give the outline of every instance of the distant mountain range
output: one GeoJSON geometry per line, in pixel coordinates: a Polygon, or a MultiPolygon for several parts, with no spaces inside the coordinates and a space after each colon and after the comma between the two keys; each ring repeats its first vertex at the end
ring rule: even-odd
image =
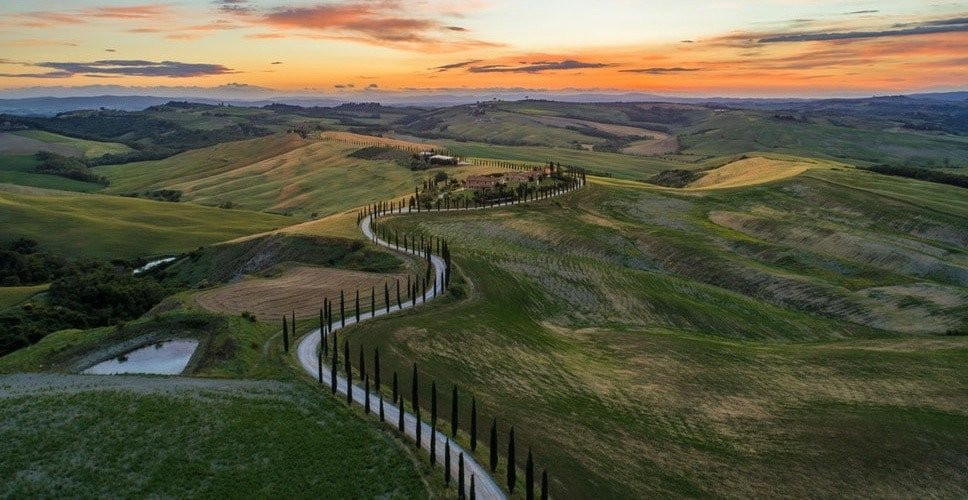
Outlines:
{"type": "Polygon", "coordinates": [[[46,87],[5,93],[16,97],[0,100],[0,113],[20,115],[48,116],[67,111],[87,109],[108,109],[128,111],[137,111],[171,101],[186,101],[210,104],[224,104],[259,107],[276,103],[308,107],[330,107],[351,102],[377,102],[390,106],[443,107],[497,99],[510,101],[533,99],[567,102],[663,102],[697,104],[717,104],[733,107],[770,109],[804,106],[808,103],[854,101],[862,99],[928,100],[936,102],[968,102],[968,91],[911,94],[902,96],[833,99],[827,98],[770,98],[682,97],[633,92],[629,93],[572,93],[537,91],[525,89],[495,89],[491,92],[394,92],[373,90],[334,96],[293,95],[273,95],[274,90],[245,85],[233,84],[215,88],[169,87],[133,88],[113,86],[86,86],[81,93],[99,91],[121,91],[125,93],[73,96],[30,95],[45,91],[54,94],[65,94],[70,88],[46,87]],[[134,89],[165,93],[137,95],[126,95],[134,89]]]}

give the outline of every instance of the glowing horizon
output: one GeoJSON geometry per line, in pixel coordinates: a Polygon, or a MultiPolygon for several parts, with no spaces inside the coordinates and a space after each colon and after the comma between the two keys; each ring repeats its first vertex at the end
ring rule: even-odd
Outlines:
{"type": "Polygon", "coordinates": [[[63,7],[0,5],[0,90],[52,86],[80,87],[93,85],[213,87],[237,83],[291,92],[342,93],[376,89],[403,92],[454,89],[520,88],[524,89],[652,92],[670,94],[775,96],[908,92],[968,89],[968,1],[924,5],[920,1],[736,0],[684,0],[660,7],[629,0],[601,0],[592,8],[579,1],[340,0],[336,1],[228,0],[188,0],[152,3],[111,0],[80,0],[63,7]]]}

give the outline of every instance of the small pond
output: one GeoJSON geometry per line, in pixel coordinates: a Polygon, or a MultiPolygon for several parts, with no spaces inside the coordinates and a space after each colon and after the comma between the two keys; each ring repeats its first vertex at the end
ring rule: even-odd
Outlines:
{"type": "Polygon", "coordinates": [[[104,361],[84,370],[83,374],[111,375],[116,374],[149,374],[176,375],[184,371],[198,345],[198,341],[193,339],[179,339],[160,342],[139,348],[117,357],[104,361]]]}

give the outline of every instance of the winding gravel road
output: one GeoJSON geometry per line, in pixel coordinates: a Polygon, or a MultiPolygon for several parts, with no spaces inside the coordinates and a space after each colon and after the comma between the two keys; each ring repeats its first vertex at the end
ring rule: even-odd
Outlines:
{"type": "MultiPolygon", "coordinates": [[[[430,439],[436,440],[437,463],[443,463],[445,458],[445,444],[450,441],[451,479],[458,485],[458,462],[460,454],[464,454],[465,493],[469,494],[470,484],[474,481],[476,497],[484,499],[506,499],[507,497],[485,468],[478,464],[472,455],[442,432],[432,430],[429,424],[421,419],[421,448],[430,450],[430,439]]],[[[314,378],[318,376],[319,364],[317,355],[321,339],[320,329],[315,329],[301,339],[297,347],[297,357],[304,369],[314,378]]],[[[395,251],[421,257],[420,253],[397,246],[376,236],[372,228],[373,214],[362,219],[360,226],[364,235],[375,243],[395,251]]],[[[431,261],[437,288],[443,294],[445,262],[441,257],[431,253],[431,261]]],[[[386,425],[396,427],[401,409],[391,401],[383,400],[386,425]]],[[[368,313],[361,313],[360,322],[413,307],[413,301],[407,301],[402,307],[391,305],[389,312],[384,308],[368,313]]],[[[415,416],[404,409],[405,435],[416,441],[417,420],[415,416]]],[[[507,202],[486,207],[435,210],[428,212],[407,212],[386,215],[404,215],[412,213],[433,213],[440,212],[481,210],[519,204],[507,202]]],[[[366,397],[364,387],[353,383],[352,395],[354,403],[364,406],[366,397]]],[[[432,286],[428,286],[428,292],[416,299],[416,305],[421,305],[435,298],[432,286]]],[[[337,375],[337,392],[345,396],[347,389],[347,380],[343,375],[337,375]]],[[[374,412],[378,411],[381,396],[374,391],[370,395],[370,405],[374,412]]],[[[330,367],[323,363],[324,384],[330,385],[330,367]]],[[[355,317],[349,316],[345,318],[346,327],[356,323],[355,317]]],[[[584,187],[584,182],[580,180],[578,186],[562,193],[566,193],[584,187]]],[[[341,329],[340,322],[334,322],[333,331],[341,329]]]]}

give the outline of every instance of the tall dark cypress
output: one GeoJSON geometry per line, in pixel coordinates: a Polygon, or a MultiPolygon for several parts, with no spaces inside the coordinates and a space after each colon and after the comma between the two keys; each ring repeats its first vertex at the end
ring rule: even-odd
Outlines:
{"type": "Polygon", "coordinates": [[[450,459],[450,441],[448,437],[445,443],[444,472],[444,476],[445,484],[449,486],[451,480],[450,459]]]}
{"type": "Polygon", "coordinates": [[[376,316],[375,315],[376,311],[375,300],[375,287],[371,287],[371,318],[376,316]]]}
{"type": "Polygon", "coordinates": [[[470,428],[470,436],[471,450],[476,452],[477,440],[477,418],[476,397],[472,397],[471,419],[470,428]]]}
{"type": "Polygon", "coordinates": [[[361,344],[359,354],[359,365],[358,369],[360,373],[360,377],[361,379],[365,378],[367,374],[366,369],[364,354],[364,348],[361,344]]]}
{"type": "Polygon", "coordinates": [[[416,363],[413,363],[412,380],[412,400],[411,402],[416,421],[416,427],[415,431],[417,444],[418,449],[422,447],[421,437],[422,431],[419,402],[418,377],[417,367],[416,363]]]}
{"type": "Polygon", "coordinates": [[[337,391],[337,387],[338,383],[337,378],[338,356],[338,351],[335,347],[333,350],[330,379],[331,389],[332,394],[335,395],[337,391]]]}
{"type": "Polygon", "coordinates": [[[459,427],[459,395],[458,390],[456,384],[452,388],[451,413],[451,430],[452,436],[456,438],[459,427]]]}
{"type": "Polygon", "coordinates": [[[458,498],[465,499],[465,489],[464,466],[464,455],[462,451],[459,455],[458,466],[458,498]]]}
{"type": "Polygon", "coordinates": [[[283,319],[283,334],[284,352],[289,352],[289,346],[288,325],[286,316],[284,314],[283,319]]]}
{"type": "Polygon", "coordinates": [[[355,301],[355,319],[358,324],[360,320],[360,300],[359,291],[357,288],[356,292],[355,301]]]}
{"type": "Polygon", "coordinates": [[[526,473],[525,482],[526,486],[525,494],[526,500],[534,500],[534,465],[532,453],[530,447],[529,447],[526,465],[526,473]]]}
{"type": "Polygon", "coordinates": [[[341,326],[344,327],[346,326],[345,319],[345,304],[344,293],[341,288],[340,295],[340,312],[341,326]]]}
{"type": "Polygon", "coordinates": [[[398,309],[402,309],[401,297],[400,290],[400,280],[396,278],[396,297],[397,301],[398,309]]]}
{"type": "Polygon", "coordinates": [[[470,481],[470,488],[469,499],[472,500],[476,500],[476,478],[475,474],[471,474],[470,481]]]}
{"type": "Polygon", "coordinates": [[[548,485],[548,480],[547,469],[542,472],[541,488],[540,497],[541,500],[548,500],[549,496],[548,485]]]}
{"type": "Polygon", "coordinates": [[[344,360],[347,384],[347,403],[352,405],[352,368],[350,355],[350,351],[348,341],[344,341],[344,360]]]}
{"type": "Polygon", "coordinates": [[[513,493],[516,482],[515,446],[514,435],[514,427],[512,426],[509,431],[507,461],[507,485],[509,493],[513,493]]]}
{"type": "Polygon", "coordinates": [[[379,349],[376,347],[374,354],[374,389],[379,398],[379,418],[382,423],[384,420],[384,404],[381,390],[382,388],[379,349]]]}
{"type": "Polygon", "coordinates": [[[492,423],[490,431],[490,460],[489,464],[492,473],[496,471],[498,460],[498,444],[497,435],[496,418],[492,419],[492,423]]]}
{"type": "Polygon", "coordinates": [[[388,284],[385,280],[385,294],[384,292],[385,305],[386,313],[389,314],[391,305],[390,302],[390,298],[388,284]]]}
{"type": "Polygon", "coordinates": [[[404,416],[405,411],[404,408],[404,401],[401,393],[399,398],[398,405],[398,428],[399,432],[403,433],[405,429],[404,426],[405,421],[404,416]]]}
{"type": "Polygon", "coordinates": [[[371,410],[370,399],[370,388],[369,377],[367,374],[364,379],[365,393],[365,403],[364,401],[365,414],[369,414],[371,410]]]}
{"type": "Polygon", "coordinates": [[[395,371],[393,372],[392,383],[392,391],[393,401],[396,402],[398,394],[398,379],[397,372],[395,371]]]}

